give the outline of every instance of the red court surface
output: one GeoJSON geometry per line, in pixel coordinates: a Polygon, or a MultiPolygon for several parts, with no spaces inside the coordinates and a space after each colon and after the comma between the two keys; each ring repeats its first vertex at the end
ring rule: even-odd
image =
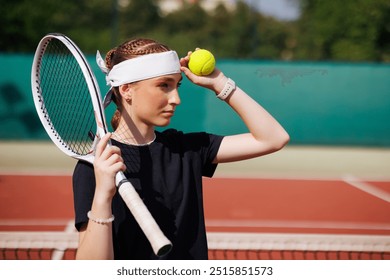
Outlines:
{"type": "MultiPolygon", "coordinates": [[[[390,181],[374,181],[366,182],[351,178],[339,178],[341,180],[305,179],[223,178],[204,179],[204,195],[207,231],[286,233],[329,233],[390,235],[390,181]]],[[[29,230],[37,231],[56,230],[67,230],[72,229],[73,210],[71,176],[30,176],[0,175],[0,231],[29,230]]]]}

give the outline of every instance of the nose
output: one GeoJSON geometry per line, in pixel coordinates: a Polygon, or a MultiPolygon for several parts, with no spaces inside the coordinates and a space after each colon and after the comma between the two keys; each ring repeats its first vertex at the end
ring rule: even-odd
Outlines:
{"type": "Polygon", "coordinates": [[[174,105],[176,106],[180,104],[181,102],[178,90],[176,89],[172,91],[169,96],[169,104],[174,105]]]}

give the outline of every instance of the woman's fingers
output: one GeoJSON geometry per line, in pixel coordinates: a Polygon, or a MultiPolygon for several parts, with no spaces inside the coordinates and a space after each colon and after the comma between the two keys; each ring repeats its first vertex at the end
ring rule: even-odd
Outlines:
{"type": "Polygon", "coordinates": [[[101,155],[104,151],[107,146],[108,143],[111,136],[111,133],[107,133],[100,139],[96,147],[95,153],[95,157],[100,157],[101,155]]]}

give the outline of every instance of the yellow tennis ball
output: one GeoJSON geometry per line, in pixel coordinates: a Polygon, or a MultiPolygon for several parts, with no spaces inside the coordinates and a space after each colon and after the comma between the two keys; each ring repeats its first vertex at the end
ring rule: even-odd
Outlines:
{"type": "Polygon", "coordinates": [[[204,49],[200,49],[195,51],[190,55],[188,66],[192,73],[193,73],[199,76],[207,75],[211,74],[214,70],[216,61],[213,55],[210,51],[204,49]]]}

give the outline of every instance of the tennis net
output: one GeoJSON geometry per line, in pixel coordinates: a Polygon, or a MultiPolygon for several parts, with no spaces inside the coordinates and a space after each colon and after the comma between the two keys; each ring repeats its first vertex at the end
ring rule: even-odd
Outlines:
{"type": "MultiPolygon", "coordinates": [[[[316,259],[325,260],[338,260],[342,259],[349,260],[390,260],[390,236],[376,235],[302,234],[276,234],[254,233],[225,233],[209,232],[207,237],[209,248],[209,259],[232,259],[243,260],[247,259],[282,260],[312,260],[316,259]]],[[[77,233],[55,232],[0,232],[0,259],[4,260],[11,259],[43,259],[47,260],[54,259],[74,259],[77,250],[78,238],[77,233]]]]}

